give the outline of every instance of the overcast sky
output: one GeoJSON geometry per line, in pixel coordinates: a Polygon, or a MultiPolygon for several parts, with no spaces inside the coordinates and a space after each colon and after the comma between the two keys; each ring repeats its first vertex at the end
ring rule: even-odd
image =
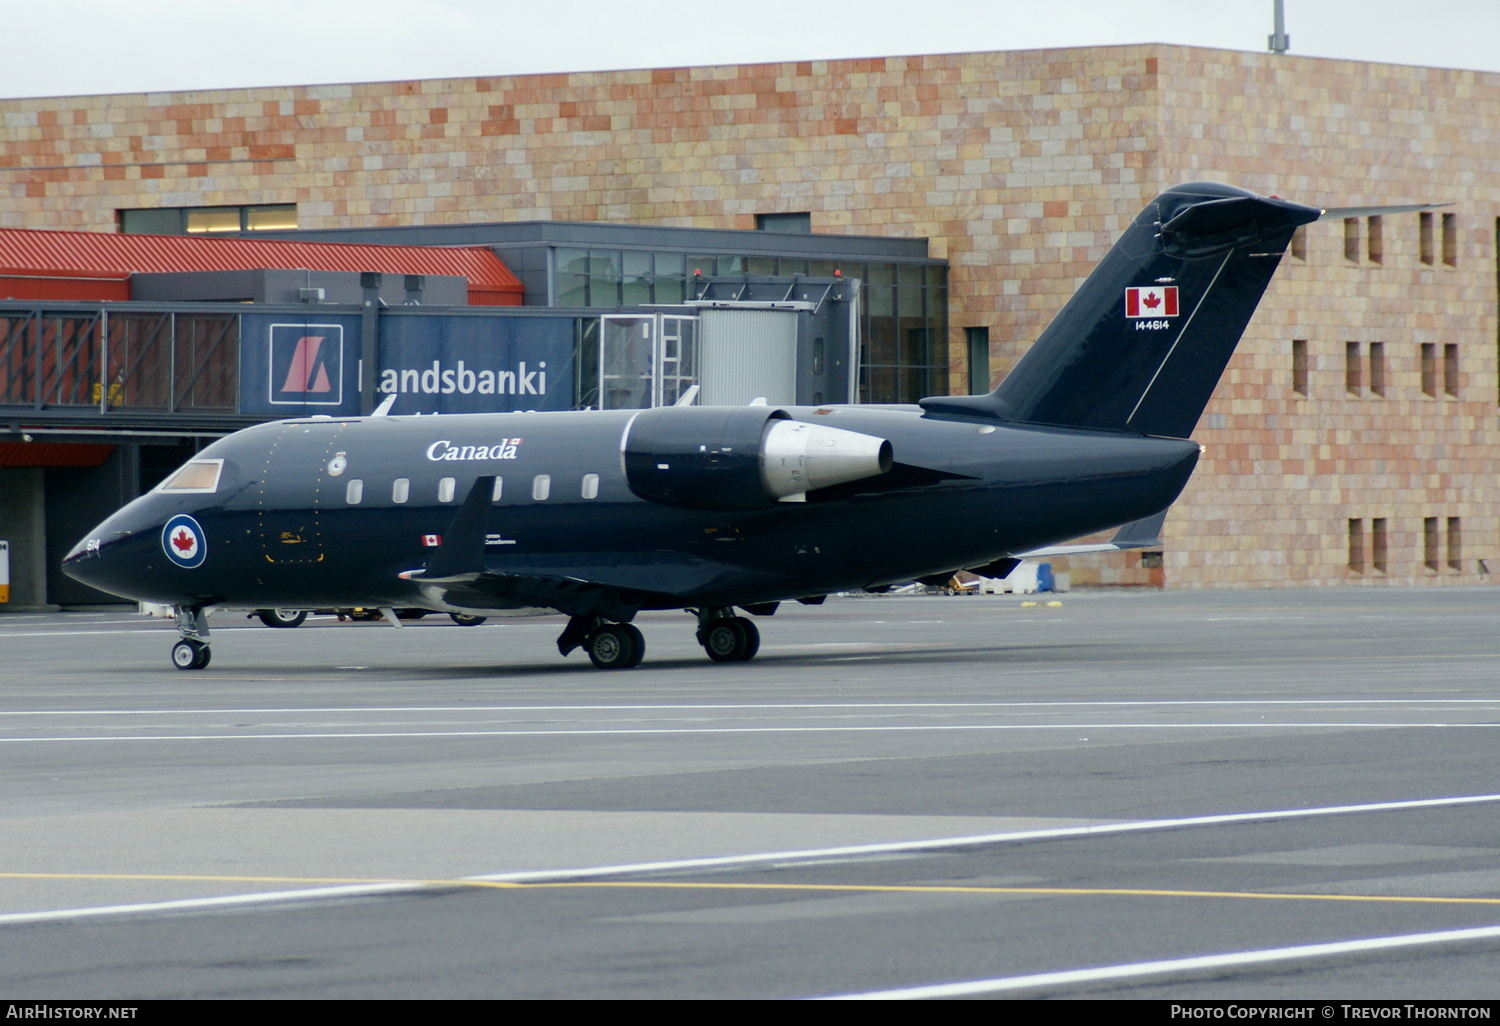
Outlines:
{"type": "MultiPolygon", "coordinates": [[[[865,0],[840,4],[791,0],[697,3],[684,0],[252,0],[239,3],[188,0],[12,0],[3,16],[0,98],[492,75],[1156,42],[1263,51],[1272,28],[1273,0],[934,0],[865,0]]],[[[1285,0],[1293,54],[1500,71],[1500,0],[1285,0]]]]}

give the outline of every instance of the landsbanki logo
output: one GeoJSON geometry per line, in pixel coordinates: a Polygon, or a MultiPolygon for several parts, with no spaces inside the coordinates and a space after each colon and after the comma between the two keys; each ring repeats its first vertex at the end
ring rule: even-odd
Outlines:
{"type": "Polygon", "coordinates": [[[547,390],[546,361],[540,361],[529,369],[526,361],[519,361],[513,369],[474,367],[461,360],[450,366],[435,359],[428,368],[386,368],[380,372],[379,391],[385,394],[537,395],[545,397],[547,390]]]}
{"type": "Polygon", "coordinates": [[[312,405],[337,406],[342,404],[343,364],[343,329],[342,325],[277,324],[270,327],[269,402],[278,405],[312,405]]]}

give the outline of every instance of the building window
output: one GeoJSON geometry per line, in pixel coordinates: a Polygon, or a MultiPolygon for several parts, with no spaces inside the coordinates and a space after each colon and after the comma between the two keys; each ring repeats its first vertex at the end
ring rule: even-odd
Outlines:
{"type": "Polygon", "coordinates": [[[989,329],[985,327],[971,327],[965,329],[968,349],[969,369],[969,393],[976,395],[991,392],[990,379],[991,372],[990,363],[989,329]]]}
{"type": "Polygon", "coordinates": [[[1459,394],[1459,348],[1457,344],[1444,344],[1443,378],[1445,395],[1457,398],[1459,394]]]}
{"type": "Polygon", "coordinates": [[[1347,261],[1357,263],[1360,257],[1359,230],[1360,222],[1358,218],[1345,218],[1343,222],[1344,236],[1344,256],[1347,261]]]}
{"type": "Polygon", "coordinates": [[[1297,395],[1307,396],[1309,392],[1309,378],[1308,345],[1307,340],[1303,339],[1292,340],[1292,389],[1297,395]]]}
{"type": "Polygon", "coordinates": [[[756,228],[761,231],[799,233],[811,233],[811,212],[797,212],[795,213],[772,213],[756,215],[756,228]]]}
{"type": "Polygon", "coordinates": [[[1424,395],[1431,397],[1435,397],[1437,393],[1437,377],[1436,344],[1432,343],[1422,343],[1420,347],[1421,355],[1421,388],[1424,395]]]}
{"type": "Polygon", "coordinates": [[[1450,516],[1447,520],[1447,567],[1454,572],[1462,572],[1461,518],[1450,516]]]}
{"type": "Polygon", "coordinates": [[[183,235],[295,230],[298,226],[296,204],[141,209],[118,211],[121,234],[137,234],[183,235]]]}
{"type": "Polygon", "coordinates": [[[1376,572],[1383,573],[1387,572],[1388,558],[1387,520],[1383,518],[1371,518],[1371,560],[1373,568],[1376,572]]]}
{"type": "Polygon", "coordinates": [[[1360,342],[1347,342],[1345,367],[1346,377],[1346,391],[1354,396],[1360,394],[1363,388],[1362,364],[1360,350],[1360,342]]]}
{"type": "Polygon", "coordinates": [[[1306,260],[1306,225],[1300,225],[1294,231],[1289,247],[1291,256],[1296,260],[1306,260]]]}
{"type": "Polygon", "coordinates": [[[1381,215],[1373,215],[1368,218],[1367,223],[1366,249],[1368,258],[1372,262],[1377,264],[1383,262],[1383,224],[1381,215]]]}
{"type": "Polygon", "coordinates": [[[1456,214],[1444,213],[1441,220],[1442,238],[1442,257],[1443,263],[1449,266],[1456,266],[1457,259],[1456,214]]]}
{"type": "Polygon", "coordinates": [[[1440,566],[1439,543],[1439,522],[1437,517],[1426,517],[1423,522],[1423,535],[1424,563],[1427,569],[1436,572],[1440,566]]]}
{"type": "Polygon", "coordinates": [[[1368,346],[1369,388],[1372,394],[1383,397],[1386,393],[1386,364],[1383,343],[1373,342],[1368,346]]]}
{"type": "Polygon", "coordinates": [[[1363,520],[1358,518],[1352,518],[1347,521],[1347,566],[1353,573],[1363,574],[1365,566],[1365,549],[1363,525],[1363,520]]]}
{"type": "Polygon", "coordinates": [[[1421,264],[1431,266],[1434,262],[1434,231],[1433,216],[1431,212],[1421,212],[1419,216],[1419,257],[1421,264]]]}

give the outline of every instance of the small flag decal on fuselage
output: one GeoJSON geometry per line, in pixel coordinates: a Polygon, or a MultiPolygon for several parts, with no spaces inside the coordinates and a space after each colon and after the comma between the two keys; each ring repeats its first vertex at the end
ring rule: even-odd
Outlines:
{"type": "Polygon", "coordinates": [[[422,536],[422,545],[425,547],[439,547],[443,541],[440,535],[429,534],[422,536]]]}
{"type": "Polygon", "coordinates": [[[1125,293],[1126,318],[1158,318],[1178,316],[1178,286],[1127,287],[1125,293]]]}

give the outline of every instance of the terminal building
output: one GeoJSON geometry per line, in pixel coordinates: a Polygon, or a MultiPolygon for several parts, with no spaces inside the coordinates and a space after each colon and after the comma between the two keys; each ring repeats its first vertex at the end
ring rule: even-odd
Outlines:
{"type": "Polygon", "coordinates": [[[49,267],[35,242],[0,240],[0,540],[10,541],[12,604],[85,601],[45,566],[110,509],[216,433],[330,400],[337,375],[339,412],[367,410],[380,390],[399,392],[397,411],[645,405],[670,400],[691,382],[716,402],[782,387],[774,401],[912,401],[925,395],[987,390],[1011,366],[1143,205],[1168,185],[1209,178],[1327,208],[1446,202],[1441,210],[1318,222],[1297,237],[1195,435],[1207,448],[1198,472],[1166,523],[1163,551],[1074,559],[1075,582],[1177,586],[1485,583],[1500,549],[1500,485],[1496,485],[1500,180],[1490,127],[1500,122],[1500,74],[1150,45],[611,72],[0,101],[0,237],[85,232],[144,249],[49,267]],[[778,385],[747,379],[730,358],[759,346],[787,355],[778,385]],[[353,373],[328,376],[305,340],[335,338],[353,373]],[[174,243],[259,247],[248,262],[167,249],[174,243]],[[359,252],[356,265],[317,263],[318,249],[359,252]]]}

